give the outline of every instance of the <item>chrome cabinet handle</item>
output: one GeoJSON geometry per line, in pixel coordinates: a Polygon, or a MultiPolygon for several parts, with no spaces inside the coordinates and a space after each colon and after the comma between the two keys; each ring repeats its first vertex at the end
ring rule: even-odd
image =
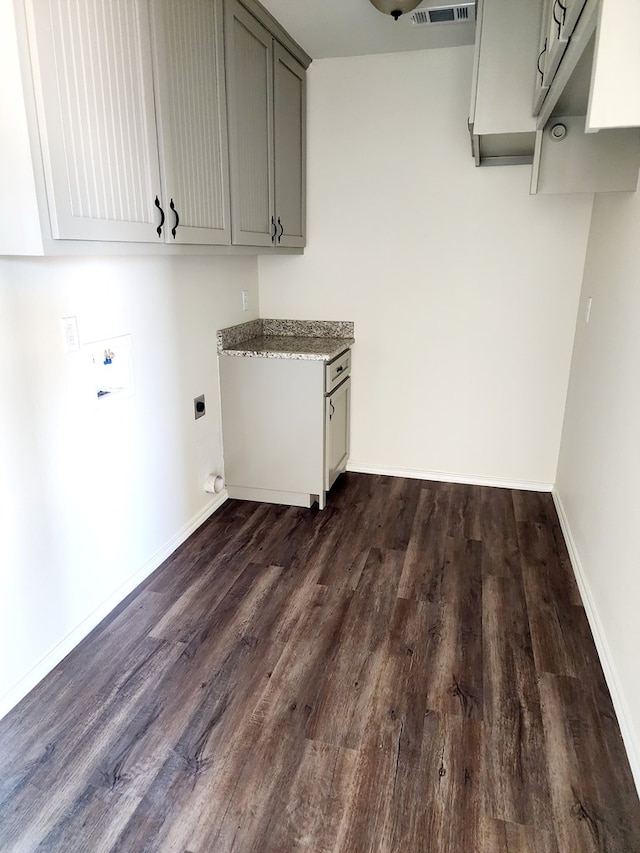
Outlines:
{"type": "Polygon", "coordinates": [[[174,205],[173,198],[170,201],[170,208],[174,214],[175,218],[175,223],[171,231],[174,240],[176,236],[176,231],[178,227],[180,222],[178,213],[174,205]]]}
{"type": "Polygon", "coordinates": [[[165,215],[163,210],[160,204],[158,196],[156,195],[154,203],[155,207],[160,211],[161,219],[159,224],[156,229],[159,239],[162,234],[162,230],[165,220],[165,215]]]}

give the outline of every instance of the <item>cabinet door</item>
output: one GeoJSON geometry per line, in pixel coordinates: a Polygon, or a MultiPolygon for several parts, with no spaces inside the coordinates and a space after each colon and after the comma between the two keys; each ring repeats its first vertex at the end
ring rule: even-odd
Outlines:
{"type": "Polygon", "coordinates": [[[475,135],[535,132],[536,123],[531,113],[531,88],[533,81],[533,73],[540,50],[538,38],[542,7],[542,0],[480,0],[481,28],[477,35],[475,82],[475,100],[472,105],[471,118],[475,135]]]}
{"type": "Polygon", "coordinates": [[[347,378],[332,394],[326,397],[325,422],[325,490],[330,489],[338,475],[345,469],[349,454],[350,438],[350,393],[351,379],[347,378]]]}
{"type": "Polygon", "coordinates": [[[272,220],[274,211],[273,160],[273,41],[270,33],[237,2],[233,0],[226,5],[226,56],[231,175],[232,242],[239,245],[272,246],[275,224],[272,220]]]}
{"type": "Polygon", "coordinates": [[[230,244],[230,208],[228,184],[228,158],[223,56],[222,9],[220,0],[152,0],[152,16],[156,87],[156,106],[160,144],[164,208],[167,218],[165,238],[168,242],[201,244],[230,244]]]}
{"type": "Polygon", "coordinates": [[[545,53],[544,76],[547,85],[551,85],[559,66],[567,46],[568,40],[564,27],[565,8],[561,0],[550,0],[549,25],[547,37],[547,49],[545,53]]]}
{"type": "Polygon", "coordinates": [[[567,40],[571,37],[587,0],[564,0],[563,21],[563,34],[567,40]]]}
{"type": "Polygon", "coordinates": [[[283,47],[276,43],[274,47],[274,107],[275,207],[277,230],[276,240],[278,245],[293,247],[304,247],[306,231],[306,70],[283,47]]]}
{"type": "Polygon", "coordinates": [[[536,65],[533,105],[533,115],[537,116],[539,113],[549,88],[549,83],[545,73],[545,68],[548,45],[549,16],[550,12],[549,3],[545,3],[543,7],[540,33],[539,52],[536,65]]]}
{"type": "Polygon", "coordinates": [[[53,238],[156,242],[160,214],[153,202],[161,193],[153,89],[148,0],[31,0],[31,27],[35,42],[31,46],[36,83],[40,132],[50,218],[53,238]]]}

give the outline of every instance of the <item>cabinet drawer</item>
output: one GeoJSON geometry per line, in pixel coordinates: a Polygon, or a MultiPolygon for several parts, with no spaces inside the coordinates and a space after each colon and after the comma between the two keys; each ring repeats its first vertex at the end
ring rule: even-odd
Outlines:
{"type": "Polygon", "coordinates": [[[351,361],[351,351],[348,349],[326,365],[325,370],[325,391],[328,393],[340,383],[350,373],[351,361]]]}

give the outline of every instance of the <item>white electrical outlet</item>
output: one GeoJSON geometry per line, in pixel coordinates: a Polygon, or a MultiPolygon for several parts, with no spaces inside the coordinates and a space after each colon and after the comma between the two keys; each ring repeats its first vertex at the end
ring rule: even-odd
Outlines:
{"type": "Polygon", "coordinates": [[[590,318],[592,306],[592,297],[588,297],[585,315],[585,320],[588,325],[590,318]]]}
{"type": "Polygon", "coordinates": [[[246,312],[248,310],[249,306],[249,295],[248,290],[243,290],[242,293],[242,310],[246,312]]]}
{"type": "Polygon", "coordinates": [[[62,326],[65,352],[74,352],[78,351],[80,347],[79,343],[77,323],[76,317],[66,317],[61,320],[62,326]]]}

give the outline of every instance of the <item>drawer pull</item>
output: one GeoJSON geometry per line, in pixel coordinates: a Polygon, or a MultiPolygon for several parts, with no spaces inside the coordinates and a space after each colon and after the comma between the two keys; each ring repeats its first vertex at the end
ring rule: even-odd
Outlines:
{"type": "Polygon", "coordinates": [[[543,84],[544,78],[544,73],[540,66],[540,62],[543,56],[547,50],[547,39],[545,39],[544,48],[540,53],[538,57],[537,65],[537,69],[540,75],[541,79],[541,85],[543,84]]]}
{"type": "Polygon", "coordinates": [[[165,220],[165,215],[163,210],[160,204],[157,194],[155,199],[154,204],[159,211],[161,216],[161,221],[156,229],[159,239],[162,234],[162,230],[165,220]]]}
{"type": "Polygon", "coordinates": [[[179,216],[177,211],[174,205],[173,198],[170,201],[170,207],[175,217],[175,222],[174,226],[171,230],[172,235],[175,240],[176,235],[176,231],[178,227],[179,223],[179,216]]]}
{"type": "Polygon", "coordinates": [[[336,368],[336,375],[341,373],[345,369],[343,364],[336,368]]]}
{"type": "Polygon", "coordinates": [[[561,36],[561,30],[565,20],[566,8],[560,0],[555,0],[552,10],[552,14],[554,22],[558,25],[558,38],[562,37],[561,36]],[[561,11],[561,18],[559,21],[556,15],[556,6],[559,6],[561,11]]]}

